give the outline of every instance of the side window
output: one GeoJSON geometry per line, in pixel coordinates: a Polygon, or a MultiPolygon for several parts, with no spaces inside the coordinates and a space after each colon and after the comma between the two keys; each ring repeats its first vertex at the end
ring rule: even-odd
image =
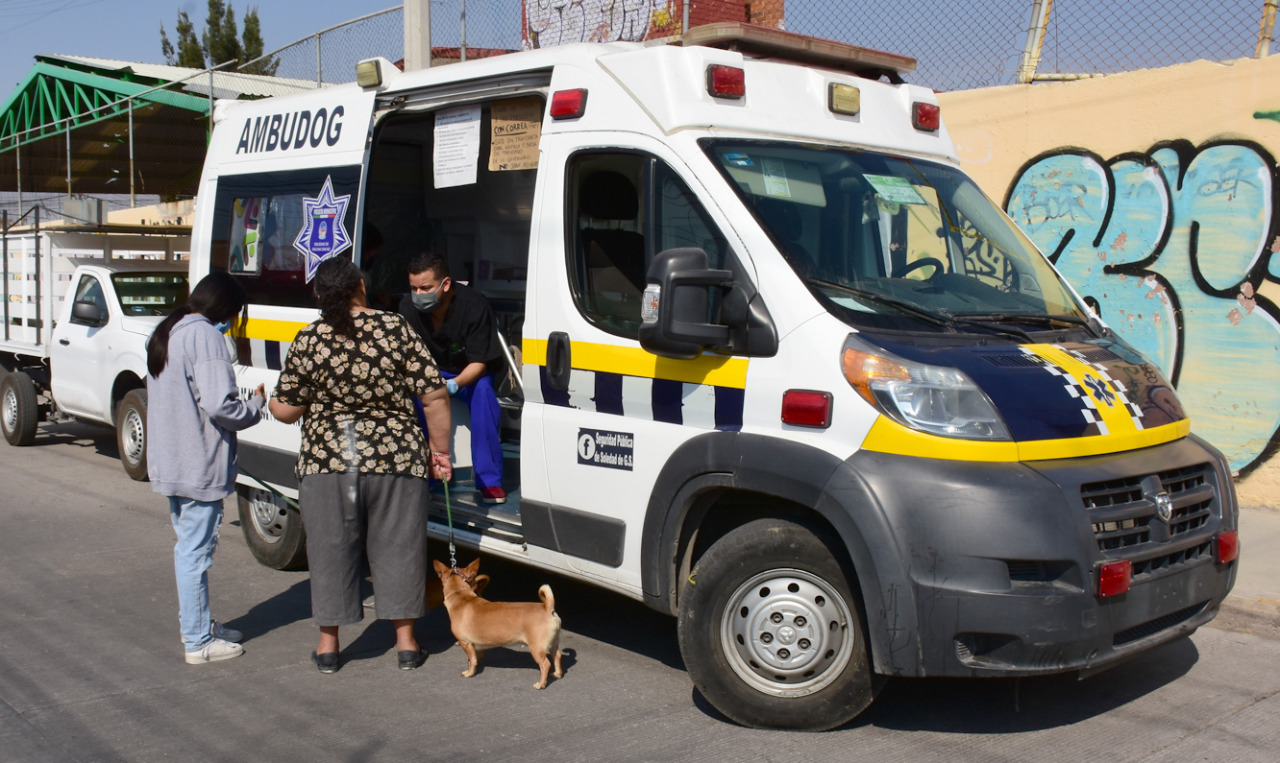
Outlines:
{"type": "Polygon", "coordinates": [[[210,252],[213,268],[225,268],[243,284],[251,304],[299,307],[315,307],[315,299],[308,280],[321,260],[333,256],[352,257],[355,233],[356,193],[361,169],[357,166],[222,177],[219,181],[210,252]]]}
{"type": "Polygon", "coordinates": [[[569,228],[571,289],[580,312],[592,323],[613,334],[635,339],[640,323],[641,296],[646,284],[646,271],[655,253],[671,248],[700,247],[708,253],[711,267],[722,267],[729,249],[726,242],[690,189],[671,168],[652,156],[635,153],[611,153],[593,152],[576,155],[570,162],[567,224],[569,228]]]}
{"type": "MultiPolygon", "coordinates": [[[[86,275],[81,277],[75,291],[74,302],[87,302],[96,306],[103,320],[107,317],[108,311],[103,289],[96,277],[86,275]]],[[[82,325],[97,325],[99,323],[76,318],[73,311],[71,322],[82,325]]]]}

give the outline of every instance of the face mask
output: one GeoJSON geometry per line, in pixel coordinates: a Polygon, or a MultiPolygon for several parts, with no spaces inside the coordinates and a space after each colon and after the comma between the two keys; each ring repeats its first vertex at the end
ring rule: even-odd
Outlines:
{"type": "Polygon", "coordinates": [[[427,313],[433,312],[439,306],[439,293],[442,283],[435,291],[420,293],[415,292],[410,294],[411,300],[415,307],[420,311],[427,313]]]}
{"type": "Polygon", "coordinates": [[[230,319],[214,324],[214,328],[222,334],[226,334],[229,332],[232,323],[230,319]]]}

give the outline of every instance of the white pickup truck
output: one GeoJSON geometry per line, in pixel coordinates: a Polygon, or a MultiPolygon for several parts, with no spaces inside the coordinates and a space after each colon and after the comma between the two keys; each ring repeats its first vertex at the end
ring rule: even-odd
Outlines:
{"type": "Polygon", "coordinates": [[[3,325],[0,329],[0,427],[8,444],[20,447],[34,442],[39,421],[83,420],[114,427],[123,468],[135,480],[146,480],[146,338],[170,310],[185,301],[188,294],[187,262],[179,259],[189,249],[189,236],[130,233],[87,233],[45,228],[38,231],[5,234],[0,242],[0,260],[3,264],[3,325]]]}

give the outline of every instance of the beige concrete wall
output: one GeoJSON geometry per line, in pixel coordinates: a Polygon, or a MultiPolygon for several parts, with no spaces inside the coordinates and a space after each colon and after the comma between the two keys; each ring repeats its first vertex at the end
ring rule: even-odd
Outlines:
{"type": "Polygon", "coordinates": [[[966,169],[1021,225],[1082,294],[1098,298],[1104,319],[1173,378],[1197,432],[1223,450],[1241,477],[1237,485],[1244,503],[1280,505],[1280,458],[1273,458],[1280,428],[1280,240],[1278,234],[1276,157],[1280,157],[1280,57],[1224,63],[1200,62],[1070,82],[1004,87],[941,94],[942,112],[966,169]]]}

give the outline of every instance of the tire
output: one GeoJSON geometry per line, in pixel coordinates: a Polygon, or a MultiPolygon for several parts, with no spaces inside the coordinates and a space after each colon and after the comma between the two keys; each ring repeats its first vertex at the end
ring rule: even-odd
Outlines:
{"type": "Polygon", "coordinates": [[[305,531],[301,516],[295,508],[291,507],[281,498],[266,490],[237,485],[238,512],[243,533],[247,544],[254,557],[263,565],[277,570],[306,570],[307,566],[305,531]]]}
{"type": "Polygon", "coordinates": [[[735,722],[751,727],[822,731],[848,722],[870,705],[882,684],[871,672],[861,609],[849,586],[850,579],[818,532],[796,522],[772,518],[753,521],[726,534],[698,560],[681,595],[678,616],[679,643],[686,668],[700,692],[716,709],[735,722]]]}
{"type": "Polygon", "coordinates": [[[134,481],[148,481],[147,445],[146,434],[147,406],[147,391],[143,389],[135,389],[128,392],[118,406],[116,412],[115,423],[119,456],[125,471],[134,481]]]}
{"type": "Polygon", "coordinates": [[[6,373],[0,381],[0,427],[7,442],[14,446],[25,446],[33,444],[39,420],[39,411],[36,388],[30,376],[21,370],[6,373]]]}

